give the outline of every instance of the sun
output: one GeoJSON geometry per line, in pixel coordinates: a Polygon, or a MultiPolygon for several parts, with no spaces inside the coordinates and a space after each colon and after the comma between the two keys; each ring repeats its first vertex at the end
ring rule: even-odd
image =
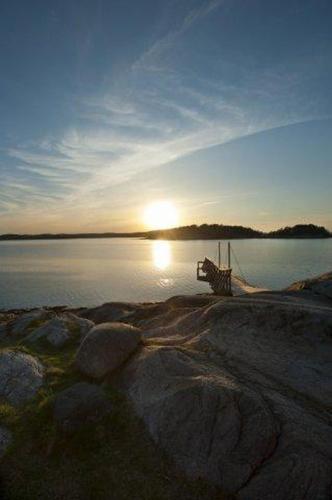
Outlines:
{"type": "Polygon", "coordinates": [[[175,206],[172,202],[168,201],[159,201],[150,204],[145,207],[144,214],[144,222],[147,227],[154,230],[159,229],[164,229],[171,228],[177,226],[178,222],[178,212],[175,206]]]}

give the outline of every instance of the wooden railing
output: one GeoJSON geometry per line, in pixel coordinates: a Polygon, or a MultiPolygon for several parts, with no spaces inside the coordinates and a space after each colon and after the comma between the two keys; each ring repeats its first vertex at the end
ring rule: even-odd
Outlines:
{"type": "Polygon", "coordinates": [[[197,280],[202,281],[209,281],[207,277],[207,276],[202,269],[203,265],[204,265],[204,261],[198,261],[197,264],[197,280]]]}
{"type": "Polygon", "coordinates": [[[232,269],[220,269],[210,260],[206,258],[204,259],[206,260],[197,262],[197,280],[202,281],[209,282],[212,289],[216,294],[221,295],[228,296],[232,295],[232,288],[231,277],[232,269]]]}

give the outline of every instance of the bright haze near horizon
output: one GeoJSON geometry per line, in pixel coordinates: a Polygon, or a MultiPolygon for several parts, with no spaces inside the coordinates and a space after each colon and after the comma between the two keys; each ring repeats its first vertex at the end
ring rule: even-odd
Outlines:
{"type": "Polygon", "coordinates": [[[0,113],[0,233],[131,231],[154,227],[166,227],[175,221],[181,225],[208,223],[241,224],[265,230],[298,223],[314,222],[332,229],[332,2],[328,0],[161,0],[56,0],[2,0],[0,21],[0,113]],[[171,207],[171,211],[163,208],[157,216],[152,207],[171,207]]]}

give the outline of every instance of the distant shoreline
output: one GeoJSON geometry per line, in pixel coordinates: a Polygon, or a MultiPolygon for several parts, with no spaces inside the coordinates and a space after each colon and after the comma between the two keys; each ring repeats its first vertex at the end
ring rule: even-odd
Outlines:
{"type": "Polygon", "coordinates": [[[59,236],[51,237],[26,237],[0,238],[0,243],[5,242],[34,241],[57,241],[72,240],[107,239],[138,239],[150,241],[223,241],[236,240],[240,241],[245,240],[323,240],[330,239],[332,236],[325,236],[285,237],[280,236],[276,237],[224,237],[206,238],[202,237],[186,238],[163,238],[161,237],[155,238],[132,236],[124,236],[120,235],[114,236],[73,236],[69,235],[64,237],[59,236]]]}
{"type": "Polygon", "coordinates": [[[54,234],[50,233],[36,234],[6,234],[0,235],[0,241],[23,241],[85,239],[120,238],[138,238],[152,240],[177,240],[181,241],[210,240],[227,240],[260,239],[326,239],[332,237],[332,233],[324,227],[311,224],[305,224],[282,228],[275,231],[265,232],[241,226],[232,226],[212,224],[210,225],[204,224],[199,226],[195,225],[181,227],[163,230],[158,230],[142,232],[135,232],[117,233],[113,232],[101,233],[67,233],[54,234]]]}

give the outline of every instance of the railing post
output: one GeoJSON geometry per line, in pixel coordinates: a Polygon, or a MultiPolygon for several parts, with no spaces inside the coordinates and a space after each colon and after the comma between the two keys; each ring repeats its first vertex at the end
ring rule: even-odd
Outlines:
{"type": "Polygon", "coordinates": [[[228,243],[228,269],[232,268],[231,267],[231,246],[229,241],[228,243]]]}

